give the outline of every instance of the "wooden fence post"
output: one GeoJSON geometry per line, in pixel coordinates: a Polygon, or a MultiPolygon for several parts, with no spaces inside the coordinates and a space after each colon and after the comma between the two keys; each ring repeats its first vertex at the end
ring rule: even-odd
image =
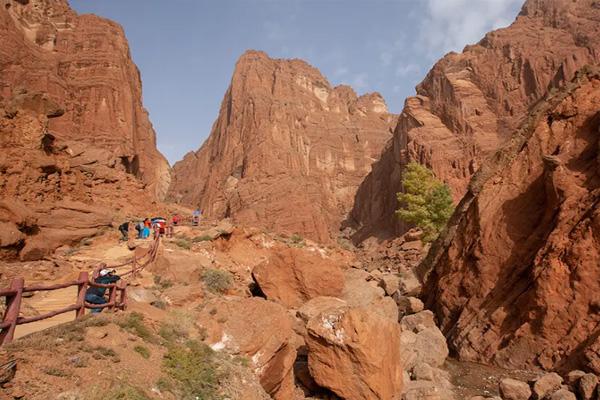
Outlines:
{"type": "Polygon", "coordinates": [[[79,273],[78,283],[78,289],[77,302],[76,304],[80,307],[76,311],[76,319],[83,317],[85,314],[85,296],[87,291],[89,280],[89,275],[87,271],[83,271],[79,273]]]}
{"type": "Polygon", "coordinates": [[[121,290],[120,301],[119,305],[122,310],[125,310],[127,306],[127,292],[126,294],[127,286],[127,282],[123,281],[119,281],[121,282],[118,282],[118,286],[121,290]]]}
{"type": "Polygon", "coordinates": [[[24,278],[16,278],[11,281],[10,290],[17,292],[13,295],[6,297],[6,310],[4,315],[3,322],[10,322],[9,326],[3,329],[0,333],[0,346],[9,343],[13,340],[17,322],[19,316],[23,290],[24,286],[24,278]]]}
{"type": "Polygon", "coordinates": [[[116,303],[117,286],[118,285],[114,284],[109,288],[109,298],[108,302],[112,304],[112,305],[107,308],[112,311],[113,310],[115,309],[116,303]]]}
{"type": "Polygon", "coordinates": [[[137,258],[135,253],[135,251],[133,255],[132,266],[132,278],[136,278],[135,277],[137,273],[137,258]]]}

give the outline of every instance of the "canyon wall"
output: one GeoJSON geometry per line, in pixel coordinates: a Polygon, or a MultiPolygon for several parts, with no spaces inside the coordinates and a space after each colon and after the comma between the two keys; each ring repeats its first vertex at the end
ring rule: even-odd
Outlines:
{"type": "Polygon", "coordinates": [[[64,114],[61,118],[49,120],[48,130],[66,140],[75,140],[81,143],[108,151],[125,169],[148,185],[148,190],[159,198],[165,196],[169,183],[169,166],[165,158],[157,151],[154,131],[142,103],[141,83],[139,71],[131,59],[129,48],[122,28],[114,22],[92,15],[78,15],[70,9],[66,0],[5,0],[0,8],[0,34],[3,39],[0,45],[0,97],[8,100],[24,91],[45,93],[60,106],[64,114]]]}
{"type": "Polygon", "coordinates": [[[175,164],[169,199],[203,209],[206,215],[215,218],[232,217],[239,222],[287,233],[295,233],[320,241],[328,241],[337,236],[341,224],[352,207],[357,187],[371,169],[371,165],[379,156],[384,144],[390,137],[396,118],[388,112],[383,98],[375,93],[358,97],[349,86],[332,87],[317,69],[300,60],[276,60],[259,51],[248,51],[237,62],[231,84],[224,97],[219,114],[208,139],[198,151],[186,155],[183,160],[175,164]]]}
{"type": "Polygon", "coordinates": [[[3,259],[35,260],[46,257],[62,246],[76,246],[83,239],[94,235],[111,225],[114,219],[158,209],[159,199],[165,195],[170,179],[169,164],[156,148],[155,134],[142,104],[139,72],[132,61],[123,31],[117,24],[92,15],[77,16],[64,0],[4,0],[0,9],[0,152],[0,254],[3,259]]]}
{"type": "Polygon", "coordinates": [[[427,283],[423,290],[427,303],[436,313],[450,344],[461,359],[482,362],[492,362],[508,368],[538,367],[567,371],[578,367],[600,373],[600,220],[600,155],[598,146],[600,135],[600,69],[586,66],[576,81],[537,104],[533,112],[504,148],[495,154],[473,178],[447,230],[435,244],[420,268],[420,273],[427,283]]]}
{"type": "Polygon", "coordinates": [[[417,87],[417,95],[407,99],[391,141],[359,189],[351,218],[356,231],[355,240],[360,241],[371,235],[386,238],[401,233],[405,228],[393,215],[397,206],[396,193],[400,191],[403,166],[413,160],[431,167],[436,175],[450,186],[456,203],[464,196],[470,178],[486,158],[511,137],[530,109],[550,88],[559,87],[573,78],[575,71],[584,65],[597,63],[600,59],[600,37],[598,33],[600,18],[600,4],[587,0],[528,0],[514,23],[509,27],[489,33],[476,45],[467,46],[461,54],[450,53],[440,60],[417,87]]]}

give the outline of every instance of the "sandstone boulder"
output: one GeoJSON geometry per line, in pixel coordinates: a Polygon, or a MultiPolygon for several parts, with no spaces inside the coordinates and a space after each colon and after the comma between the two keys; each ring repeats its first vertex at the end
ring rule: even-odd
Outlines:
{"type": "Polygon", "coordinates": [[[65,245],[73,245],[85,238],[98,234],[100,229],[111,226],[112,222],[109,210],[103,207],[91,206],[80,202],[66,201],[45,205],[36,210],[39,232],[28,239],[20,254],[21,260],[38,260],[51,253],[59,247],[65,245]]]}
{"type": "Polygon", "coordinates": [[[400,341],[399,330],[395,322],[380,316],[363,307],[353,309],[340,309],[323,313],[311,319],[307,325],[308,334],[307,343],[309,351],[308,358],[310,373],[317,383],[347,400],[367,400],[371,399],[390,400],[395,398],[402,388],[402,367],[400,363],[400,341]]]}
{"type": "Polygon", "coordinates": [[[383,288],[385,292],[388,296],[392,296],[399,288],[399,278],[396,276],[391,274],[387,274],[383,276],[382,276],[379,282],[379,285],[383,288]]]}
{"type": "Polygon", "coordinates": [[[293,386],[293,366],[296,356],[292,323],[285,309],[279,304],[259,298],[219,298],[206,304],[199,315],[198,324],[206,330],[207,334],[206,342],[215,350],[225,350],[231,353],[247,357],[251,360],[251,366],[264,389],[275,399],[286,400],[292,398],[293,386]]]}
{"type": "Polygon", "coordinates": [[[566,389],[563,388],[558,390],[551,394],[548,398],[550,400],[577,400],[575,394],[566,389]]]}
{"type": "Polygon", "coordinates": [[[416,297],[395,295],[394,298],[398,307],[399,312],[401,317],[407,315],[418,313],[424,310],[424,305],[422,301],[416,297]]]}
{"type": "Polygon", "coordinates": [[[346,301],[333,297],[317,297],[308,301],[298,309],[297,315],[306,323],[311,319],[322,313],[334,310],[339,309],[345,308],[347,305],[346,301]]]}
{"type": "Polygon", "coordinates": [[[346,301],[349,307],[364,307],[372,309],[374,312],[379,314],[394,321],[398,321],[398,309],[394,301],[391,297],[385,296],[385,291],[373,281],[367,281],[369,275],[366,271],[354,269],[349,269],[344,272],[344,281],[345,281],[342,299],[346,301]]]}
{"type": "Polygon", "coordinates": [[[340,297],[344,288],[344,276],[340,265],[315,253],[308,253],[300,249],[290,248],[285,248],[271,255],[269,259],[263,263],[256,266],[251,274],[267,298],[281,303],[289,307],[298,307],[310,299],[321,296],[340,297]]]}
{"type": "Polygon", "coordinates": [[[501,380],[499,387],[500,392],[502,399],[507,400],[528,400],[532,394],[531,389],[527,383],[510,378],[506,378],[501,380]]]}
{"type": "Polygon", "coordinates": [[[579,370],[573,370],[568,373],[566,377],[566,382],[571,388],[575,388],[580,378],[587,374],[583,371],[579,370]]]}
{"type": "Polygon", "coordinates": [[[563,381],[562,377],[556,373],[552,372],[544,375],[535,380],[533,387],[533,392],[536,399],[543,399],[547,396],[549,396],[560,389],[563,381]]]}
{"type": "Polygon", "coordinates": [[[441,387],[435,383],[427,380],[419,380],[417,381],[413,381],[407,382],[402,396],[402,400],[457,400],[454,394],[450,389],[441,387]]]}
{"type": "Polygon", "coordinates": [[[598,385],[599,381],[598,377],[593,374],[589,373],[584,375],[579,379],[578,384],[578,392],[580,396],[581,396],[583,400],[591,400],[596,394],[596,389],[598,385]]]}

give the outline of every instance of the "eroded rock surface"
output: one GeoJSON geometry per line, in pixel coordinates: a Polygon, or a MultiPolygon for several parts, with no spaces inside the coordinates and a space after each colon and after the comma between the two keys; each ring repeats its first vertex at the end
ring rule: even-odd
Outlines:
{"type": "Polygon", "coordinates": [[[308,364],[311,375],[319,385],[329,389],[345,400],[389,400],[397,398],[402,389],[402,367],[400,363],[400,337],[397,323],[376,314],[367,308],[341,309],[328,310],[312,318],[307,325],[308,364]]]}
{"type": "Polygon", "coordinates": [[[380,94],[370,94],[358,97],[349,86],[332,87],[317,69],[300,60],[276,60],[259,51],[248,51],[238,60],[230,86],[223,100],[220,112],[208,139],[198,151],[188,154],[174,166],[174,175],[169,198],[184,204],[199,205],[209,217],[220,218],[230,216],[241,223],[268,228],[278,232],[297,233],[315,240],[328,241],[337,235],[340,225],[351,208],[358,185],[369,172],[385,143],[391,136],[390,129],[395,123],[395,116],[389,114],[380,94]]]}
{"type": "Polygon", "coordinates": [[[267,298],[281,303],[290,308],[298,307],[310,299],[321,296],[340,297],[344,288],[344,277],[341,265],[332,259],[326,258],[317,253],[309,253],[300,249],[289,248],[276,251],[264,262],[255,267],[252,273],[253,277],[267,298]]]}
{"type": "Polygon", "coordinates": [[[577,367],[600,373],[600,346],[598,338],[600,276],[599,213],[597,206],[600,186],[598,140],[600,133],[600,73],[587,67],[579,78],[562,91],[541,102],[510,143],[479,171],[472,180],[468,192],[452,218],[448,232],[436,244],[422,265],[421,273],[429,277],[423,290],[429,307],[435,311],[450,344],[462,359],[496,363],[510,368],[536,366],[548,369],[570,370],[577,367]]]}
{"type": "Polygon", "coordinates": [[[596,3],[585,0],[528,0],[516,20],[511,26],[488,33],[479,43],[466,47],[462,53],[450,53],[440,60],[417,87],[417,95],[407,99],[393,136],[373,170],[361,185],[352,213],[352,219],[357,230],[355,240],[359,241],[370,235],[381,237],[393,236],[406,228],[393,216],[397,205],[396,193],[401,190],[401,181],[404,165],[411,161],[422,163],[433,169],[437,177],[449,184],[456,202],[466,193],[469,180],[485,159],[509,139],[532,107],[550,88],[560,86],[572,79],[577,69],[587,64],[597,64],[600,60],[600,37],[597,33],[600,10],[596,3]]]}
{"type": "Polygon", "coordinates": [[[262,386],[273,398],[284,400],[293,398],[294,381],[292,368],[296,357],[296,351],[293,341],[292,321],[283,307],[273,302],[258,298],[237,298],[233,297],[216,299],[205,305],[199,317],[198,324],[207,330],[207,337],[206,341],[214,350],[225,350],[233,354],[244,356],[249,358],[255,373],[259,378],[262,386]]]}

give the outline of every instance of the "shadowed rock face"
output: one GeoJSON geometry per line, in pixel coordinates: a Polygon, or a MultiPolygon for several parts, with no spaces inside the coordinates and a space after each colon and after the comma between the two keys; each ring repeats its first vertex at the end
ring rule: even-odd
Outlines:
{"type": "Polygon", "coordinates": [[[43,93],[59,104],[63,117],[48,121],[48,129],[62,138],[105,150],[129,172],[147,184],[154,195],[159,198],[165,195],[170,180],[168,163],[156,148],[155,134],[141,101],[141,84],[139,72],[130,57],[128,45],[122,28],[115,23],[92,15],[79,16],[71,10],[65,0],[42,0],[20,1],[6,0],[0,8],[0,57],[2,64],[0,71],[0,99],[9,99],[19,95],[21,90],[43,93]]]}
{"type": "Polygon", "coordinates": [[[406,228],[394,218],[394,211],[397,207],[396,193],[400,191],[403,166],[410,161],[416,161],[431,167],[437,176],[448,183],[457,202],[464,195],[470,178],[485,158],[491,154],[512,135],[532,106],[552,87],[558,87],[571,80],[576,70],[586,64],[594,64],[600,61],[600,36],[597,29],[600,19],[600,8],[595,2],[586,0],[528,0],[516,20],[510,27],[489,33],[478,44],[466,47],[462,54],[450,53],[439,61],[417,87],[417,95],[407,99],[391,141],[387,144],[382,156],[360,187],[352,213],[352,221],[358,230],[355,240],[360,241],[371,235],[387,238],[403,232],[406,228]]]}
{"type": "Polygon", "coordinates": [[[371,169],[371,164],[378,158],[384,144],[391,136],[390,129],[395,123],[395,117],[389,113],[380,94],[370,94],[359,97],[347,86],[332,87],[318,70],[299,60],[274,60],[262,52],[248,51],[238,61],[230,86],[223,100],[220,113],[206,142],[198,151],[188,154],[174,166],[174,176],[169,195],[170,199],[189,205],[199,205],[211,217],[232,217],[238,221],[283,232],[296,233],[321,241],[329,241],[350,209],[358,186],[371,169]]]}
{"type": "Polygon", "coordinates": [[[505,148],[493,156],[472,179],[468,191],[452,218],[448,230],[434,246],[421,266],[421,276],[429,277],[423,291],[429,305],[436,313],[450,344],[462,359],[495,363],[508,368],[538,366],[548,369],[570,370],[576,367],[600,373],[600,304],[599,300],[600,286],[600,181],[598,140],[600,136],[600,72],[587,69],[581,78],[537,105],[534,112],[505,148]]]}

